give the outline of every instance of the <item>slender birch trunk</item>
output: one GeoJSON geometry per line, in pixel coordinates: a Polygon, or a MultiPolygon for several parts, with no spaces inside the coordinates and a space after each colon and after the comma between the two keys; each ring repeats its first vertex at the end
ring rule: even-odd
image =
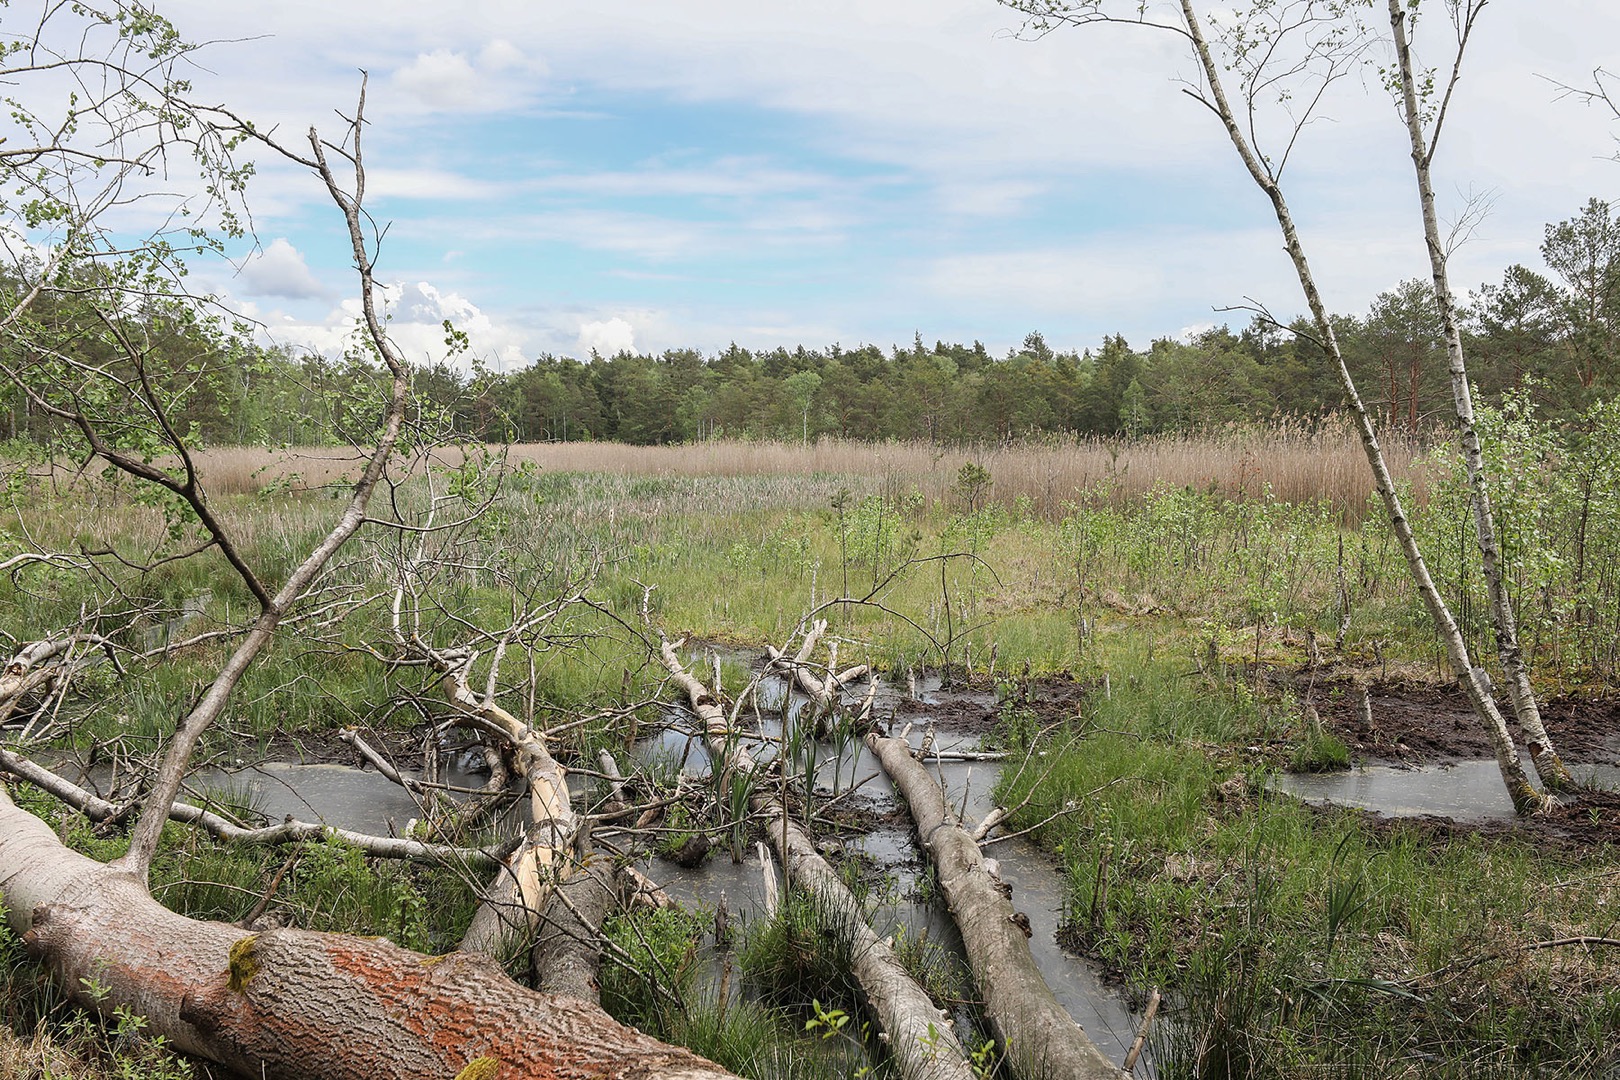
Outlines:
{"type": "Polygon", "coordinates": [[[1215,61],[1190,0],[1180,0],[1184,23],[1210,91],[1206,103],[1218,116],[1245,167],[1271,203],[1320,339],[1320,345],[1332,360],[1356,424],[1375,483],[1416,586],[1445,647],[1458,682],[1489,737],[1507,790],[1518,813],[1529,813],[1545,807],[1547,798],[1531,782],[1482,671],[1474,665],[1461,631],[1432,578],[1390,474],[1371,417],[1358,392],[1337,341],[1328,312],[1316,284],[1280,183],[1250,144],[1239,125],[1225,93],[1220,65],[1215,61]]]}
{"type": "MultiPolygon", "coordinates": [[[[1549,790],[1567,790],[1576,786],[1545,729],[1518,638],[1514,608],[1502,574],[1500,549],[1488,492],[1457,313],[1449,284],[1448,257],[1440,233],[1431,178],[1431,164],[1445,114],[1442,106],[1431,140],[1426,139],[1416,89],[1406,12],[1400,0],[1388,0],[1400,77],[1402,111],[1409,138],[1434,289],[1446,343],[1459,441],[1466,466],[1484,575],[1487,583],[1494,634],[1514,713],[1541,778],[1549,790]]],[[[1479,4],[1466,11],[1450,86],[1455,86],[1462,56],[1479,4]]]]}

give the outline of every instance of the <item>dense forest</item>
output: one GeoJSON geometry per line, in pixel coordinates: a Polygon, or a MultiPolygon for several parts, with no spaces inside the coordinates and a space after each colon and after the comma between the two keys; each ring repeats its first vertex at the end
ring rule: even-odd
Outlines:
{"type": "MultiPolygon", "coordinates": [[[[546,354],[517,371],[497,373],[457,355],[415,373],[417,399],[451,420],[458,434],[490,441],[612,440],[641,446],[723,437],[812,439],[825,435],[862,440],[919,439],[938,443],[993,442],[1031,436],[1149,434],[1282,417],[1315,417],[1337,409],[1342,394],[1306,319],[1288,325],[1256,313],[1246,328],[1215,327],[1184,340],[1160,339],[1141,350],[1112,335],[1096,351],[1055,351],[1037,331],[1004,356],[994,356],[981,344],[925,343],[919,333],[910,347],[786,348],[755,352],[736,344],[712,356],[692,349],[580,359],[546,354]]],[[[1572,218],[1545,227],[1543,272],[1516,264],[1468,298],[1469,372],[1487,401],[1514,390],[1549,417],[1570,417],[1614,393],[1620,378],[1620,218],[1608,202],[1594,198],[1572,218]]],[[[250,346],[241,333],[213,333],[198,319],[155,310],[147,320],[149,350],[196,357],[208,355],[207,377],[173,388],[177,421],[206,443],[319,445],[363,437],[380,368],[363,353],[337,358],[250,346]]],[[[1415,435],[1444,419],[1450,407],[1447,369],[1432,288],[1411,279],[1376,297],[1367,314],[1339,316],[1335,330],[1364,397],[1393,426],[1415,435]]],[[[0,436],[49,443],[56,432],[9,386],[0,392],[0,436]]],[[[72,321],[77,315],[60,303],[41,317],[72,321]]],[[[447,324],[448,342],[465,350],[465,338],[447,324]]],[[[86,328],[85,346],[93,349],[95,328],[86,328]]]]}

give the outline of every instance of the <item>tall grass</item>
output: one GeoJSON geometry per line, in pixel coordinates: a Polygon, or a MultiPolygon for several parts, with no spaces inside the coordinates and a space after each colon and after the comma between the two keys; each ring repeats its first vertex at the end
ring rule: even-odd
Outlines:
{"type": "MultiPolygon", "coordinates": [[[[1288,423],[1223,428],[1200,433],[1126,438],[1083,437],[973,446],[941,446],[921,441],[870,443],[825,437],[808,446],[789,441],[716,440],[685,445],[647,446],[589,442],[518,444],[508,450],[513,464],[529,463],[551,472],[671,477],[839,477],[867,490],[918,490],[931,502],[954,501],[959,471],[970,462],[988,469],[992,479],[989,497],[1011,508],[1021,502],[1054,521],[1078,494],[1106,482],[1122,504],[1158,486],[1187,487],[1232,498],[1254,497],[1266,491],[1284,502],[1326,501],[1351,524],[1358,522],[1373,488],[1358,437],[1346,422],[1332,421],[1325,424],[1288,423]]],[[[348,448],[287,448],[217,447],[196,454],[204,482],[217,494],[255,493],[268,489],[317,489],[350,482],[358,472],[361,456],[348,448]]],[[[1394,477],[1414,483],[1420,496],[1426,491],[1428,468],[1423,447],[1393,434],[1384,447],[1394,477]]],[[[76,464],[57,468],[59,482],[70,484],[88,472],[76,464]]],[[[451,448],[444,456],[457,465],[460,452],[451,448]]]]}

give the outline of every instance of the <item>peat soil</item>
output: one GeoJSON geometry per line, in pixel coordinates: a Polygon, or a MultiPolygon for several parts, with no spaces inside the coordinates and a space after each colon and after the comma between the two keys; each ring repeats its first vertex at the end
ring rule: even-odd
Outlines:
{"type": "MultiPolygon", "coordinates": [[[[1362,710],[1359,692],[1346,680],[1319,685],[1312,698],[1327,729],[1343,740],[1355,756],[1415,767],[1494,759],[1490,742],[1460,689],[1451,684],[1375,681],[1366,688],[1371,710],[1362,710]]],[[[1515,820],[1462,821],[1436,816],[1392,820],[1369,812],[1368,817],[1386,828],[1416,828],[1438,836],[1474,833],[1490,836],[1519,837],[1569,850],[1620,844],[1620,792],[1587,788],[1547,812],[1515,820]]],[[[1563,759],[1573,765],[1620,765],[1620,699],[1564,696],[1543,701],[1540,706],[1547,731],[1563,759]]]]}

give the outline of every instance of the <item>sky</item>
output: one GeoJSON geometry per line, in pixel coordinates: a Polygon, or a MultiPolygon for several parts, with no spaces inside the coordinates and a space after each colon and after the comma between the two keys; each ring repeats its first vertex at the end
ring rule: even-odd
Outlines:
{"type": "MultiPolygon", "coordinates": [[[[442,320],[452,319],[490,367],[512,371],[541,354],[785,347],[979,340],[1000,355],[1038,329],[1055,349],[1091,349],[1116,332],[1137,347],[1249,315],[1218,310],[1255,301],[1286,318],[1304,308],[1267,202],[1247,177],[1214,117],[1183,91],[1195,65],[1175,36],[1135,27],[1067,28],[1033,41],[1019,35],[1020,16],[990,0],[528,0],[426,4],[411,0],[170,0],[159,5],[187,38],[213,42],[198,55],[193,91],[295,141],[312,125],[335,137],[368,72],[366,152],[370,214],[387,227],[378,259],[397,341],[414,360],[442,355],[442,320]]],[[[1452,261],[1458,288],[1477,288],[1515,261],[1537,268],[1544,225],[1575,215],[1589,197],[1620,197],[1614,117],[1560,95],[1555,83],[1585,84],[1620,40],[1620,4],[1587,0],[1502,1],[1485,9],[1434,169],[1443,218],[1471,203],[1489,208],[1452,261]]],[[[1428,275],[1405,134],[1372,69],[1338,83],[1290,157],[1284,183],[1329,307],[1353,314],[1403,279],[1428,275]]],[[[315,178],[261,155],[249,197],[257,249],[194,272],[287,344],[335,351],[353,322],[357,292],[341,218],[315,178]]],[[[1437,9],[1418,40],[1438,63],[1450,30],[1437,9]]]]}

